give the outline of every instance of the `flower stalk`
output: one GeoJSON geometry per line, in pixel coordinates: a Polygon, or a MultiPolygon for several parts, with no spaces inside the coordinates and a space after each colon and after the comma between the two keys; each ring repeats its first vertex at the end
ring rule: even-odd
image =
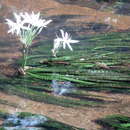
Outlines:
{"type": "Polygon", "coordinates": [[[23,50],[23,66],[22,64],[23,70],[25,70],[27,64],[27,60],[29,52],[29,49],[24,47],[23,50]]]}
{"type": "Polygon", "coordinates": [[[20,14],[15,13],[13,14],[15,19],[15,22],[9,19],[6,19],[6,24],[8,24],[9,28],[8,33],[12,33],[12,34],[17,36],[20,40],[23,45],[23,61],[22,65],[24,72],[27,65],[27,60],[29,52],[29,49],[32,44],[33,40],[39,35],[44,27],[48,27],[46,26],[51,22],[53,21],[51,20],[47,20],[40,18],[40,12],[36,14],[33,12],[30,14],[26,12],[22,13],[18,13],[20,14]]]}

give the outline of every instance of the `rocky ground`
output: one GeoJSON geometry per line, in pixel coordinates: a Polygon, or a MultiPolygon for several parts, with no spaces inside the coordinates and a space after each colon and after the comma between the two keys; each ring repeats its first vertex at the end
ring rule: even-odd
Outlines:
{"type": "MultiPolygon", "coordinates": [[[[130,15],[123,15],[117,12],[116,8],[114,11],[107,7],[112,7],[116,3],[112,2],[108,3],[104,2],[98,3],[96,1],[84,0],[37,0],[37,2],[34,0],[23,1],[19,0],[0,0],[0,72],[6,75],[10,75],[15,72],[15,68],[9,65],[14,63],[16,59],[21,56],[21,47],[18,40],[12,36],[7,34],[7,27],[4,23],[4,19],[8,18],[12,18],[12,13],[14,12],[27,11],[31,12],[32,11],[38,12],[39,11],[43,13],[45,18],[53,19],[54,23],[51,24],[48,32],[47,33],[43,32],[39,39],[48,39],[48,37],[54,38],[53,33],[54,31],[58,31],[60,28],[64,28],[70,32],[71,32],[77,36],[83,36],[92,34],[108,32],[115,31],[128,31],[130,28],[130,15]]],[[[21,97],[6,94],[1,92],[0,95],[0,99],[3,99],[18,106],[17,108],[6,104],[0,104],[0,110],[4,110],[10,113],[20,112],[22,111],[43,114],[47,116],[62,122],[75,126],[83,128],[90,130],[97,130],[102,127],[95,123],[95,120],[106,116],[112,114],[122,114],[130,116],[130,96],[125,94],[116,94],[101,92],[89,92],[101,96],[102,99],[107,100],[113,101],[112,103],[98,108],[97,107],[93,108],[86,107],[76,108],[67,108],[43,103],[39,103],[31,100],[21,98],[21,97]]]]}
{"type": "Polygon", "coordinates": [[[14,106],[2,104],[0,104],[0,110],[4,110],[6,112],[14,114],[14,113],[19,112],[29,112],[33,113],[42,114],[58,121],[74,126],[91,130],[96,130],[101,129],[101,126],[94,122],[96,121],[96,120],[104,117],[108,115],[117,114],[121,114],[125,115],[130,116],[130,97],[129,95],[121,94],[113,94],[101,92],[97,93],[98,92],[90,92],[91,94],[95,94],[101,96],[101,98],[107,101],[113,101],[111,104],[105,105],[101,107],[90,108],[88,107],[68,108],[62,107],[54,105],[42,103],[40,103],[26,99],[21,98],[17,96],[4,94],[5,93],[0,93],[0,99],[3,99],[13,104],[17,105],[17,108],[14,106]]]}

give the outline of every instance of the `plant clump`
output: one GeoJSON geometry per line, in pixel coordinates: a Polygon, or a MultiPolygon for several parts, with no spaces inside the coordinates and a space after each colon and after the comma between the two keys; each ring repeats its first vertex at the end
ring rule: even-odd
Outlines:
{"type": "Polygon", "coordinates": [[[32,44],[33,40],[40,34],[43,29],[43,28],[47,27],[47,25],[51,22],[53,21],[51,20],[46,20],[41,18],[40,16],[40,12],[36,14],[33,12],[30,14],[26,12],[22,13],[18,13],[20,14],[15,13],[13,14],[15,19],[15,22],[9,19],[6,19],[6,24],[8,24],[9,28],[8,33],[12,33],[12,34],[17,36],[20,40],[23,45],[23,64],[22,66],[24,71],[26,69],[28,53],[29,53],[29,48],[32,44]]]}

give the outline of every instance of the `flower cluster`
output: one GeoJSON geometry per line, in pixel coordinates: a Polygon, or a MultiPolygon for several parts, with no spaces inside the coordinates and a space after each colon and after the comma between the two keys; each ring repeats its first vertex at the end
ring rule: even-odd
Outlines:
{"type": "Polygon", "coordinates": [[[32,40],[41,32],[44,27],[48,27],[46,26],[51,22],[53,21],[51,20],[47,20],[40,18],[40,12],[36,14],[33,12],[30,14],[26,12],[22,13],[18,13],[20,14],[14,13],[13,13],[15,20],[15,22],[9,19],[6,19],[6,23],[8,24],[9,28],[9,29],[8,33],[17,34],[15,35],[19,36],[21,42],[27,47],[31,45],[32,44],[32,40]]]}
{"type": "Polygon", "coordinates": [[[58,37],[54,39],[54,45],[52,50],[53,56],[57,57],[56,56],[56,55],[60,48],[63,47],[63,49],[67,49],[66,48],[67,45],[68,47],[72,52],[73,50],[70,44],[71,43],[77,43],[80,41],[76,40],[72,40],[70,35],[66,32],[64,32],[61,28],[60,33],[61,31],[61,37],[56,36],[58,37]]]}

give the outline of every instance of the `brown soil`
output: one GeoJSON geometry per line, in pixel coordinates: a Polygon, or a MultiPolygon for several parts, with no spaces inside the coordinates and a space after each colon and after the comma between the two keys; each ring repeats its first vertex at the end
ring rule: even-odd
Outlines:
{"type": "Polygon", "coordinates": [[[88,107],[83,107],[71,108],[67,108],[59,106],[48,104],[37,102],[26,99],[13,95],[8,95],[4,93],[1,92],[0,95],[0,99],[3,99],[8,101],[8,102],[17,104],[19,106],[17,107],[18,108],[1,104],[0,105],[0,110],[3,110],[10,113],[21,112],[30,112],[35,113],[42,114],[62,122],[65,123],[75,126],[83,128],[90,130],[97,130],[101,128],[102,127],[95,123],[95,119],[96,120],[100,118],[103,118],[108,115],[115,114],[123,114],[129,116],[130,116],[130,97],[129,95],[119,94],[114,94],[99,92],[89,92],[89,94],[93,94],[99,96],[106,101],[113,101],[113,103],[110,103],[106,105],[104,105],[100,107],[92,107],[94,108],[88,107]]]}
{"type": "MultiPolygon", "coordinates": [[[[105,12],[98,10],[86,7],[82,7],[78,5],[60,4],[62,3],[57,2],[54,0],[37,0],[37,2],[34,0],[23,1],[19,0],[1,0],[1,5],[3,8],[1,9],[0,16],[3,16],[3,18],[11,17],[9,16],[12,15],[13,12],[26,11],[38,11],[45,12],[43,13],[47,16],[62,15],[79,15],[84,16],[84,17],[77,19],[76,20],[76,21],[85,22],[90,23],[88,22],[93,22],[97,21],[99,23],[104,23],[104,21],[107,17],[111,17],[113,19],[117,19],[117,22],[111,21],[108,24],[112,25],[115,29],[119,30],[123,30],[128,29],[130,28],[130,16],[126,16],[114,14],[113,12],[105,12]]],[[[6,28],[5,26],[1,25],[0,31],[3,35],[1,36],[6,36],[6,28]]]]}

